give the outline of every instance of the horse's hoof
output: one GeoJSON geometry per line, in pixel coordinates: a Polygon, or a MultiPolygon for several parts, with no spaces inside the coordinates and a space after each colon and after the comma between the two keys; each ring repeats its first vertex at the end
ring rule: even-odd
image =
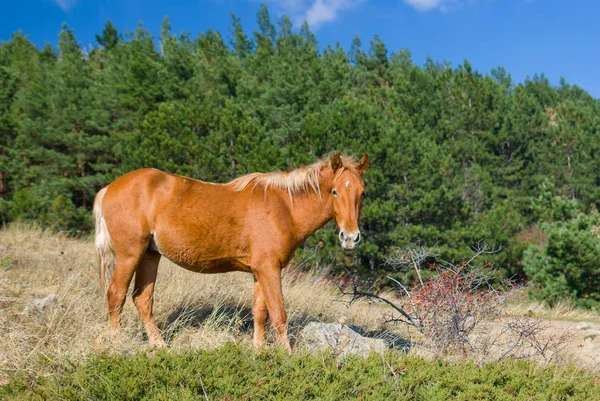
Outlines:
{"type": "Polygon", "coordinates": [[[158,349],[167,348],[167,344],[163,341],[162,340],[158,341],[150,341],[149,345],[153,348],[158,349]]]}

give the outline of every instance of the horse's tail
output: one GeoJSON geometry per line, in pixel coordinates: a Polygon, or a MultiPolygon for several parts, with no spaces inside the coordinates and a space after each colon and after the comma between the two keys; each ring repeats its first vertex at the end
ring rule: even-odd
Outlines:
{"type": "Polygon", "coordinates": [[[115,266],[115,253],[112,241],[106,225],[102,209],[103,199],[108,188],[105,187],[99,191],[95,198],[93,210],[93,214],[95,219],[95,245],[99,270],[99,275],[100,285],[104,295],[106,296],[110,279],[115,266]]]}

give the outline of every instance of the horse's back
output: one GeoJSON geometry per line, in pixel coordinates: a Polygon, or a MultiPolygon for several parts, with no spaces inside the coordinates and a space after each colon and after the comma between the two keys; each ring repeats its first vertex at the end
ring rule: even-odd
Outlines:
{"type": "Polygon", "coordinates": [[[161,219],[171,219],[178,220],[185,219],[185,214],[190,212],[191,207],[198,209],[199,203],[206,207],[205,203],[211,204],[210,199],[218,197],[213,187],[218,187],[216,185],[150,168],[145,168],[130,172],[118,178],[107,186],[103,202],[104,216],[119,215],[121,220],[126,216],[148,225],[153,229],[156,225],[161,224],[161,219]]]}

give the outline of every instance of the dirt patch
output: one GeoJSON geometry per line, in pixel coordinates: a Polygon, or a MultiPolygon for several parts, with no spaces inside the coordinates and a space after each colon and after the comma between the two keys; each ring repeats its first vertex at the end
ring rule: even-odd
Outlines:
{"type": "Polygon", "coordinates": [[[568,361],[569,359],[577,365],[600,373],[600,323],[562,320],[543,320],[549,326],[548,330],[548,334],[553,335],[559,335],[567,331],[573,334],[572,338],[564,349],[563,355],[568,361]]]}

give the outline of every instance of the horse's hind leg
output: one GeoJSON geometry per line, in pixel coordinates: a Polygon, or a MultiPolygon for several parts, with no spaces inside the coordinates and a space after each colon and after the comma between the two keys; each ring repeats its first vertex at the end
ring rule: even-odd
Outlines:
{"type": "Polygon", "coordinates": [[[112,330],[120,330],[120,316],[126,299],[126,295],[138,261],[138,258],[130,257],[120,257],[117,253],[115,270],[109,287],[107,293],[110,322],[110,326],[112,330]]]}
{"type": "Polygon", "coordinates": [[[166,346],[159,331],[153,316],[153,294],[157,273],[158,266],[161,256],[158,252],[154,252],[149,250],[143,256],[136,270],[135,277],[133,297],[134,302],[139,312],[143,324],[146,330],[150,344],[158,346],[166,346]]]}
{"type": "Polygon", "coordinates": [[[115,246],[116,261],[115,268],[107,294],[111,329],[116,330],[120,330],[120,317],[126,298],[126,294],[137,266],[146,250],[147,244],[139,243],[134,246],[125,247],[120,245],[126,243],[125,239],[120,239],[117,235],[113,235],[113,239],[115,246]]]}

